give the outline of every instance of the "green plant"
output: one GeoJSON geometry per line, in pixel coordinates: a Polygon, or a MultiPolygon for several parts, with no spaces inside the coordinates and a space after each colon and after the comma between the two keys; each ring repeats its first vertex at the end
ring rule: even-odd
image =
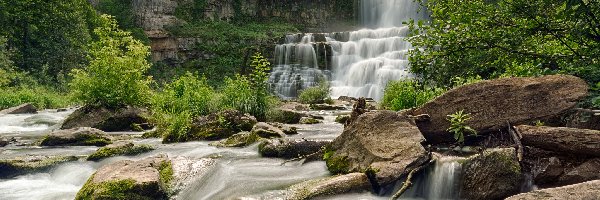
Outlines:
{"type": "Polygon", "coordinates": [[[418,82],[414,80],[402,80],[400,81],[395,81],[389,82],[385,89],[384,96],[382,101],[382,105],[384,108],[398,111],[399,110],[417,107],[422,105],[440,95],[446,91],[440,88],[430,87],[425,86],[418,82]]]}
{"type": "Polygon", "coordinates": [[[535,121],[535,126],[539,126],[537,127],[542,126],[543,126],[546,124],[540,120],[536,120],[538,121],[535,121]]]}
{"type": "Polygon", "coordinates": [[[17,106],[24,103],[29,103],[33,104],[36,108],[40,109],[59,108],[64,108],[69,106],[73,104],[68,94],[62,93],[50,88],[46,87],[38,86],[32,87],[22,87],[0,88],[0,109],[3,109],[11,107],[17,106]]]}
{"type": "Polygon", "coordinates": [[[323,80],[321,81],[320,81],[318,86],[314,87],[307,88],[301,91],[298,98],[301,103],[310,104],[316,104],[325,103],[331,101],[330,94],[330,89],[329,84],[327,81],[323,80]]]}
{"type": "Polygon", "coordinates": [[[99,39],[91,44],[90,55],[91,60],[88,66],[82,70],[76,69],[72,71],[73,80],[70,84],[75,98],[82,101],[87,105],[111,107],[117,107],[127,105],[145,105],[150,96],[151,92],[149,85],[151,82],[151,77],[145,76],[145,72],[150,66],[146,58],[149,54],[149,47],[144,45],[139,41],[130,36],[130,33],[118,29],[115,19],[107,15],[101,15],[102,26],[93,31],[99,39]]]}
{"type": "Polygon", "coordinates": [[[449,120],[451,124],[450,127],[446,130],[454,134],[454,138],[456,139],[459,144],[463,144],[465,139],[465,135],[477,135],[477,131],[472,128],[466,124],[467,121],[471,119],[471,118],[470,114],[466,113],[464,113],[464,110],[462,110],[450,115],[448,115],[448,122],[449,120]]]}

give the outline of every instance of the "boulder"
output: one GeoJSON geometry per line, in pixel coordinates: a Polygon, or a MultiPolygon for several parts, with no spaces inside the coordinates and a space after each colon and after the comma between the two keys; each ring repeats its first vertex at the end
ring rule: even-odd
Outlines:
{"type": "Polygon", "coordinates": [[[320,104],[311,104],[310,107],[310,109],[315,110],[346,110],[346,107],[339,105],[320,104]]]}
{"type": "Polygon", "coordinates": [[[360,115],[357,119],[344,129],[343,133],[333,141],[331,145],[325,151],[324,159],[325,159],[329,170],[333,173],[339,173],[360,172],[371,171],[374,179],[379,185],[384,185],[392,183],[429,160],[430,156],[421,144],[424,139],[413,119],[403,113],[398,113],[390,111],[378,111],[376,112],[370,112],[360,115]]]}
{"type": "Polygon", "coordinates": [[[105,146],[112,143],[110,137],[108,136],[102,131],[98,129],[86,127],[76,128],[65,130],[57,130],[52,132],[48,135],[43,138],[40,145],[43,146],[105,146]]]}
{"type": "Polygon", "coordinates": [[[562,162],[561,162],[560,158],[556,157],[551,157],[549,158],[536,158],[538,161],[532,170],[533,179],[535,183],[542,186],[556,184],[558,178],[564,173],[565,169],[562,162]]]}
{"type": "Polygon", "coordinates": [[[585,181],[596,180],[600,180],[600,158],[594,158],[596,159],[591,159],[572,169],[564,174],[560,177],[558,182],[562,185],[566,185],[585,182],[585,181]]]}
{"type": "Polygon", "coordinates": [[[289,159],[293,158],[297,158],[315,153],[321,151],[321,148],[326,145],[331,143],[331,141],[323,140],[316,140],[294,139],[272,139],[263,141],[259,146],[259,151],[262,156],[267,157],[273,157],[289,159]]]}
{"type": "Polygon", "coordinates": [[[199,117],[193,120],[189,132],[184,136],[176,134],[167,135],[163,141],[167,143],[174,142],[182,142],[198,140],[218,140],[226,138],[243,131],[250,131],[257,122],[256,118],[247,114],[242,113],[236,110],[226,110],[218,113],[199,117]]]}
{"type": "Polygon", "coordinates": [[[37,113],[37,109],[34,105],[27,103],[18,106],[6,109],[0,111],[0,114],[32,114],[37,113]]]}
{"type": "Polygon", "coordinates": [[[481,154],[476,155],[466,160],[463,164],[463,170],[460,195],[461,199],[476,200],[501,199],[519,193],[522,179],[521,167],[516,157],[516,152],[514,148],[504,148],[502,149],[496,149],[486,150],[481,154]]]}
{"type": "Polygon", "coordinates": [[[439,97],[414,110],[411,115],[429,114],[432,118],[428,121],[418,122],[417,124],[429,143],[454,142],[453,136],[445,130],[451,125],[446,116],[462,110],[472,115],[472,119],[467,122],[468,125],[483,134],[506,127],[507,122],[514,125],[528,124],[537,120],[542,120],[559,116],[575,106],[577,102],[587,96],[588,86],[586,82],[579,78],[568,75],[552,75],[532,78],[506,78],[479,82],[459,87],[451,90],[439,97]]]}
{"type": "Polygon", "coordinates": [[[519,194],[508,198],[505,200],[568,200],[566,199],[575,200],[594,200],[600,198],[600,180],[595,180],[578,184],[570,185],[561,187],[538,190],[526,193],[519,194]]]}
{"type": "Polygon", "coordinates": [[[100,107],[84,106],[73,112],[64,122],[61,127],[61,129],[69,129],[83,127],[90,127],[109,132],[126,131],[131,131],[135,124],[144,124],[148,123],[148,111],[143,108],[127,106],[127,107],[112,109],[100,107]]]}
{"type": "Polygon", "coordinates": [[[600,157],[600,131],[593,130],[557,127],[532,126],[522,125],[517,127],[522,137],[522,144],[526,146],[532,146],[547,150],[565,154],[571,154],[591,156],[596,157],[600,157]]]}
{"type": "Polygon", "coordinates": [[[288,124],[297,124],[299,123],[301,118],[307,116],[306,114],[292,110],[286,109],[276,109],[271,111],[270,111],[267,116],[267,122],[276,122],[288,124]]]}
{"type": "Polygon", "coordinates": [[[251,133],[254,134],[255,134],[262,138],[278,138],[285,137],[285,135],[283,131],[273,126],[263,122],[258,122],[252,129],[251,133]]]}
{"type": "Polygon", "coordinates": [[[318,124],[322,122],[318,120],[310,117],[302,117],[300,121],[300,124],[318,124]]]}
{"type": "Polygon", "coordinates": [[[352,192],[356,192],[371,191],[371,185],[367,176],[363,173],[352,173],[350,174],[342,175],[320,179],[306,181],[292,186],[287,190],[285,198],[287,200],[297,200],[312,199],[326,196],[331,195],[342,194],[352,192]]]}
{"type": "Polygon", "coordinates": [[[49,169],[50,168],[61,163],[78,160],[78,158],[74,156],[53,156],[31,155],[26,156],[8,159],[0,159],[0,179],[5,179],[14,177],[20,175],[24,174],[37,172],[49,169]]]}
{"type": "Polygon", "coordinates": [[[113,144],[100,148],[95,152],[87,157],[87,160],[92,161],[97,161],[106,158],[114,156],[121,156],[119,155],[131,156],[140,154],[154,150],[155,148],[150,145],[145,144],[137,145],[130,143],[122,143],[118,144],[113,144]]]}
{"type": "Polygon", "coordinates": [[[242,132],[233,135],[227,139],[211,143],[210,145],[220,147],[244,147],[252,144],[260,140],[260,138],[257,134],[253,134],[249,132],[242,132]]]}
{"type": "Polygon", "coordinates": [[[274,122],[276,123],[268,123],[268,124],[278,128],[283,131],[284,134],[289,135],[293,135],[298,134],[297,129],[297,127],[291,126],[286,124],[280,123],[274,122]]]}

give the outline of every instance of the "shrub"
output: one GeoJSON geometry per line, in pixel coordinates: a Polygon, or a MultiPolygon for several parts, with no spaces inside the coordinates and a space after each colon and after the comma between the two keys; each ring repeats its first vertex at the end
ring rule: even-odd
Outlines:
{"type": "Polygon", "coordinates": [[[414,80],[402,80],[400,81],[393,81],[388,84],[385,89],[384,96],[382,102],[382,106],[387,109],[395,110],[396,111],[404,109],[412,108],[420,106],[431,100],[445,92],[445,90],[440,88],[433,88],[421,85],[420,83],[414,80]]]}
{"type": "Polygon", "coordinates": [[[299,96],[299,100],[301,103],[310,104],[317,104],[329,102],[331,101],[329,84],[325,81],[321,81],[318,86],[314,87],[307,88],[301,91],[300,95],[299,96]]]}
{"type": "Polygon", "coordinates": [[[447,130],[448,131],[454,134],[454,138],[456,139],[459,144],[463,144],[464,142],[465,135],[477,135],[477,131],[471,128],[470,126],[466,125],[466,121],[470,120],[471,118],[470,114],[466,113],[464,113],[464,110],[462,110],[450,115],[448,115],[448,121],[450,121],[451,125],[447,130]]]}
{"type": "Polygon", "coordinates": [[[119,30],[115,20],[111,17],[107,15],[102,15],[101,20],[102,25],[93,31],[99,39],[91,44],[90,55],[90,63],[85,69],[81,70],[77,69],[72,71],[73,81],[70,85],[75,98],[83,102],[88,105],[111,107],[117,107],[127,105],[141,105],[145,104],[151,93],[149,85],[151,78],[143,74],[149,69],[150,65],[146,59],[149,54],[149,47],[144,45],[139,41],[134,39],[129,32],[119,30]]]}
{"type": "Polygon", "coordinates": [[[28,87],[0,88],[0,109],[4,109],[12,107],[17,106],[24,103],[29,103],[33,104],[36,108],[40,109],[57,108],[63,108],[68,106],[72,104],[71,98],[67,95],[56,91],[52,89],[45,87],[35,86],[37,87],[28,87]]]}

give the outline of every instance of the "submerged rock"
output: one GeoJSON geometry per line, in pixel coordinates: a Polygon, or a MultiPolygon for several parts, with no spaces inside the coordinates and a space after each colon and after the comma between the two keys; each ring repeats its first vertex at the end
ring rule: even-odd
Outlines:
{"type": "Polygon", "coordinates": [[[19,175],[41,171],[46,170],[52,167],[61,163],[78,160],[78,158],[74,156],[50,156],[32,155],[28,155],[28,156],[9,159],[0,159],[0,178],[11,178],[19,175]]]}
{"type": "Polygon", "coordinates": [[[600,157],[600,131],[593,130],[557,127],[530,126],[523,125],[517,127],[522,136],[522,141],[523,145],[536,147],[550,151],[565,154],[585,155],[589,156],[600,157]]]}
{"type": "Polygon", "coordinates": [[[259,152],[262,156],[267,157],[272,157],[283,158],[287,159],[296,158],[312,154],[321,151],[322,147],[326,145],[331,143],[331,141],[323,140],[316,140],[294,139],[272,139],[263,141],[259,146],[259,152]]]}
{"type": "Polygon", "coordinates": [[[600,198],[600,180],[596,180],[562,187],[544,189],[520,194],[507,198],[507,200],[565,200],[569,199],[574,200],[594,200],[600,198]]]}
{"type": "Polygon", "coordinates": [[[522,177],[521,168],[516,156],[516,152],[514,148],[499,149],[485,150],[482,154],[474,156],[466,160],[463,164],[463,170],[460,195],[461,199],[476,200],[502,199],[518,193],[520,189],[522,177]]]}
{"type": "Polygon", "coordinates": [[[404,175],[408,174],[411,170],[425,163],[429,160],[430,156],[421,144],[424,139],[415,123],[413,119],[402,113],[398,113],[390,111],[379,111],[375,112],[370,112],[360,115],[357,119],[344,129],[343,133],[333,141],[330,147],[326,151],[324,157],[327,163],[328,169],[333,173],[338,173],[361,172],[369,171],[373,173],[374,179],[378,184],[383,185],[392,183],[404,175]]]}
{"type": "Polygon", "coordinates": [[[0,114],[33,114],[37,113],[37,109],[34,105],[27,103],[24,104],[6,109],[0,111],[0,114]]]}
{"type": "Polygon", "coordinates": [[[98,129],[86,127],[78,128],[64,130],[57,130],[44,137],[41,142],[41,146],[105,146],[112,143],[110,137],[108,136],[102,131],[98,129]]]}
{"type": "Polygon", "coordinates": [[[355,192],[370,191],[372,187],[367,176],[363,173],[352,173],[350,174],[342,175],[320,179],[307,181],[291,186],[287,191],[285,198],[287,200],[298,200],[311,199],[331,195],[342,194],[351,192],[355,192]]]}
{"type": "Polygon", "coordinates": [[[49,115],[42,114],[38,114],[24,119],[25,120],[23,121],[29,125],[33,125],[42,124],[46,125],[51,126],[58,124],[61,122],[61,119],[57,117],[49,115]]]}
{"type": "Polygon", "coordinates": [[[478,82],[453,89],[432,101],[413,111],[411,115],[427,114],[431,116],[430,120],[417,123],[429,143],[454,142],[453,136],[445,130],[451,125],[446,116],[462,110],[466,113],[470,113],[473,118],[466,123],[482,134],[504,128],[508,122],[514,125],[527,124],[531,122],[559,116],[575,106],[577,102],[587,96],[588,86],[586,82],[579,78],[567,75],[554,75],[532,78],[507,78],[478,82]]]}
{"type": "Polygon", "coordinates": [[[128,107],[113,109],[98,107],[85,106],[75,111],[66,119],[60,129],[69,129],[83,127],[90,127],[109,132],[124,131],[131,131],[135,126],[135,124],[147,124],[149,115],[147,110],[143,108],[126,106],[128,107]]]}
{"type": "Polygon", "coordinates": [[[87,160],[94,161],[100,160],[106,158],[116,156],[125,155],[129,156],[136,155],[154,150],[154,148],[150,145],[145,144],[139,145],[135,145],[132,143],[123,143],[121,144],[113,144],[103,147],[99,149],[95,152],[87,157],[87,160]]]}
{"type": "Polygon", "coordinates": [[[252,129],[251,133],[254,134],[255,134],[262,138],[278,138],[285,137],[285,135],[283,131],[273,126],[263,122],[258,122],[252,129]]]}

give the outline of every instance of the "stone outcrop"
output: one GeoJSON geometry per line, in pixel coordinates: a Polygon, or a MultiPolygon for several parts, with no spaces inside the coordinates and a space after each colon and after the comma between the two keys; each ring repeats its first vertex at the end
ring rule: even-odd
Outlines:
{"type": "Polygon", "coordinates": [[[112,143],[110,137],[105,134],[105,132],[94,128],[84,127],[82,128],[76,128],[65,130],[57,130],[52,132],[48,135],[43,138],[40,145],[43,146],[105,146],[112,143]]]}
{"type": "Polygon", "coordinates": [[[418,122],[419,127],[429,143],[454,142],[453,136],[445,130],[451,125],[446,116],[462,110],[472,115],[472,119],[466,124],[483,134],[506,127],[507,121],[514,125],[527,124],[536,120],[542,120],[559,116],[575,106],[577,102],[587,96],[588,86],[582,79],[567,75],[552,75],[532,78],[505,78],[478,82],[453,89],[439,97],[414,110],[411,115],[427,114],[431,116],[430,121],[418,122]]]}
{"type": "Polygon", "coordinates": [[[286,124],[280,123],[274,122],[276,123],[268,123],[268,124],[273,126],[281,130],[282,130],[283,133],[287,135],[293,135],[298,134],[297,129],[297,127],[291,126],[286,124]]]}
{"type": "Polygon", "coordinates": [[[294,185],[289,188],[285,197],[286,200],[297,200],[310,199],[332,195],[354,192],[370,191],[372,187],[367,176],[363,173],[353,173],[349,174],[337,176],[314,180],[311,180],[294,185]]]}
{"type": "Polygon", "coordinates": [[[461,199],[478,200],[501,199],[516,194],[520,191],[521,182],[522,178],[521,169],[516,157],[516,152],[514,148],[508,148],[504,149],[494,149],[484,151],[482,155],[476,155],[466,160],[463,166],[463,177],[461,183],[461,187],[460,195],[461,199]]]}
{"type": "Polygon", "coordinates": [[[293,158],[297,158],[315,153],[321,151],[322,147],[326,145],[331,143],[331,141],[323,140],[316,140],[294,139],[272,139],[263,141],[259,146],[259,152],[262,156],[267,157],[273,157],[289,159],[293,158]]]}
{"type": "Polygon", "coordinates": [[[596,180],[562,187],[544,189],[516,195],[510,197],[506,200],[564,200],[568,199],[573,200],[592,200],[600,198],[600,180],[596,180]]]}
{"type": "Polygon", "coordinates": [[[90,127],[109,132],[126,131],[131,131],[137,125],[144,124],[148,124],[148,112],[145,108],[131,107],[129,106],[121,108],[113,109],[98,107],[85,106],[74,111],[64,122],[61,127],[61,129],[69,129],[83,127],[90,127]]]}
{"type": "Polygon", "coordinates": [[[567,116],[565,120],[567,121],[565,125],[566,127],[584,129],[600,130],[600,113],[597,113],[593,112],[595,111],[582,109],[572,110],[573,113],[567,116]]]}
{"type": "Polygon", "coordinates": [[[566,154],[585,155],[589,156],[600,157],[600,131],[593,130],[557,127],[529,126],[526,125],[516,126],[522,136],[522,141],[523,145],[536,147],[555,152],[566,154]]]}
{"type": "Polygon", "coordinates": [[[324,156],[329,170],[334,173],[362,172],[369,171],[373,173],[374,179],[379,185],[384,185],[392,183],[429,160],[430,156],[421,144],[424,139],[413,119],[402,113],[398,113],[390,111],[378,111],[376,112],[369,112],[361,115],[354,121],[347,126],[339,137],[335,139],[331,145],[326,151],[324,156]]]}
{"type": "Polygon", "coordinates": [[[37,109],[34,105],[27,103],[18,106],[6,109],[0,111],[0,114],[28,114],[37,113],[37,109]]]}
{"type": "Polygon", "coordinates": [[[38,172],[48,169],[58,164],[77,160],[78,158],[74,156],[52,156],[32,155],[28,155],[28,156],[12,158],[10,159],[0,159],[0,179],[12,178],[13,177],[24,174],[38,172]]]}

